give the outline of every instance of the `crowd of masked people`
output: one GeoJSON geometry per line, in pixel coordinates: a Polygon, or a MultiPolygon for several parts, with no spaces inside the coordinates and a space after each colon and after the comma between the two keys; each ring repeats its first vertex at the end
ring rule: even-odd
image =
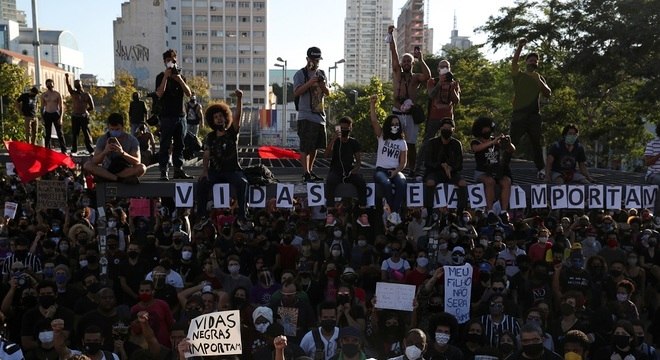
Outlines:
{"type": "Polygon", "coordinates": [[[253,209],[251,226],[238,227],[232,210],[216,209],[201,222],[187,209],[175,208],[172,198],[151,199],[151,217],[131,216],[128,199],[113,199],[104,204],[96,203],[95,192],[75,170],[60,169],[44,177],[68,183],[67,202],[58,209],[40,209],[35,183],[21,184],[15,176],[1,175],[3,200],[19,204],[15,217],[4,217],[0,226],[0,252],[3,280],[0,285],[1,319],[4,323],[0,353],[2,359],[183,359],[188,348],[188,330],[191,319],[216,311],[240,310],[242,354],[220,357],[234,359],[509,359],[657,359],[654,347],[660,338],[658,292],[660,277],[659,220],[647,209],[579,213],[518,212],[444,211],[428,226],[426,209],[406,209],[400,222],[381,224],[372,213],[355,218],[349,201],[337,205],[331,215],[306,207],[304,199],[297,199],[294,209],[278,209],[271,203],[264,209],[253,209]],[[444,266],[467,264],[473,268],[468,322],[462,323],[445,311],[444,266]],[[381,309],[375,295],[377,281],[417,286],[412,312],[381,309]]]}

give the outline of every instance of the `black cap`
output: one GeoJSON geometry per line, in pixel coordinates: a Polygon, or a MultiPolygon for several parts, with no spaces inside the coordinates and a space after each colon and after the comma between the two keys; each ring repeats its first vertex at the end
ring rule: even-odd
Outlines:
{"type": "Polygon", "coordinates": [[[323,59],[321,55],[321,50],[317,47],[310,47],[307,51],[307,57],[314,59],[323,59]]]}

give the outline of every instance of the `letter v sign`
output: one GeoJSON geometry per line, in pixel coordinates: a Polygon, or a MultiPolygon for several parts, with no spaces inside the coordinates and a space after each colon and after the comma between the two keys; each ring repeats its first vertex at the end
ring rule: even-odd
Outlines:
{"type": "Polygon", "coordinates": [[[192,195],[193,191],[193,183],[181,183],[177,182],[175,190],[175,206],[179,208],[193,208],[193,200],[194,200],[192,195]]]}

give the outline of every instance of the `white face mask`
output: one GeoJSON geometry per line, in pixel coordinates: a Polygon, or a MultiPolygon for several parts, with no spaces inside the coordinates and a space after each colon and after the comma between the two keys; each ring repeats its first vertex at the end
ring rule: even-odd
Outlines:
{"type": "Polygon", "coordinates": [[[538,237],[539,242],[542,243],[546,243],[548,241],[548,237],[538,237]]]}
{"type": "Polygon", "coordinates": [[[113,228],[117,225],[116,221],[108,221],[107,226],[111,228],[113,228]]]}
{"type": "Polygon", "coordinates": [[[85,260],[81,260],[80,259],[79,264],[82,269],[82,267],[86,267],[88,266],[88,262],[85,258],[85,260]]]}
{"type": "Polygon", "coordinates": [[[450,339],[450,335],[449,334],[441,333],[435,333],[435,338],[436,342],[440,345],[447,345],[450,339]]]}
{"type": "Polygon", "coordinates": [[[231,274],[236,274],[238,273],[240,269],[240,265],[232,265],[228,266],[228,269],[231,274]]]}
{"type": "Polygon", "coordinates": [[[468,223],[471,219],[472,218],[466,216],[464,217],[463,218],[464,223],[468,223]]]}
{"type": "Polygon", "coordinates": [[[340,230],[335,230],[333,233],[334,237],[339,238],[342,236],[342,231],[340,230]]]}
{"type": "Polygon", "coordinates": [[[422,350],[417,347],[418,346],[412,345],[405,348],[405,356],[410,360],[416,360],[420,358],[422,353],[422,350]]]}
{"type": "Polygon", "coordinates": [[[358,240],[358,246],[363,247],[367,245],[367,241],[365,240],[358,240]]]}
{"type": "Polygon", "coordinates": [[[489,243],[488,239],[482,239],[479,241],[482,246],[486,248],[488,247],[489,243]]]}
{"type": "Polygon", "coordinates": [[[391,133],[393,134],[397,134],[399,131],[399,126],[391,126],[391,133]]]}
{"type": "Polygon", "coordinates": [[[333,257],[337,257],[341,255],[341,251],[339,250],[333,250],[332,249],[331,254],[333,257]]]}
{"type": "Polygon", "coordinates": [[[616,297],[619,302],[624,302],[628,300],[628,295],[626,294],[621,293],[617,293],[616,297]]]}
{"type": "Polygon", "coordinates": [[[40,342],[43,344],[43,343],[48,344],[53,342],[54,334],[53,336],[53,331],[43,331],[39,333],[38,337],[40,342]]]}
{"type": "Polygon", "coordinates": [[[421,267],[426,267],[428,265],[429,261],[429,259],[425,257],[418,257],[417,260],[417,265],[421,267]]]}
{"type": "Polygon", "coordinates": [[[439,71],[440,75],[444,75],[448,73],[449,71],[449,69],[445,67],[442,68],[441,67],[439,71]]]}
{"type": "Polygon", "coordinates": [[[182,251],[182,259],[187,261],[191,259],[193,253],[190,251],[182,251]]]}
{"type": "Polygon", "coordinates": [[[270,323],[262,323],[258,324],[255,324],[255,328],[259,333],[264,334],[268,328],[269,324],[270,323]]]}

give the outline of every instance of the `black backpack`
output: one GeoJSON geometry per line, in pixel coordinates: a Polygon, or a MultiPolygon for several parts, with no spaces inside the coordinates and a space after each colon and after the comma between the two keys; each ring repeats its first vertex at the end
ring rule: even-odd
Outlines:
{"type": "Polygon", "coordinates": [[[246,177],[250,185],[255,185],[262,186],[278,182],[269,168],[262,164],[251,166],[243,169],[244,174],[246,177]]]}

